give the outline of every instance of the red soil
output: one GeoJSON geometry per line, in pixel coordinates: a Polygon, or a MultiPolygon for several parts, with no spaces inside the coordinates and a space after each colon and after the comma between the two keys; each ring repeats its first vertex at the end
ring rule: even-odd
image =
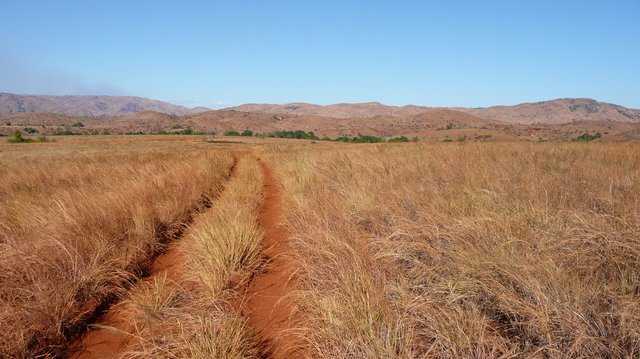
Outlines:
{"type": "MultiPolygon", "coordinates": [[[[131,304],[125,302],[116,305],[111,308],[99,319],[95,328],[87,332],[70,346],[70,358],[75,359],[114,358],[119,356],[130,342],[136,339],[129,333],[136,333],[130,318],[138,309],[131,304]]],[[[172,245],[166,252],[157,257],[151,267],[149,276],[139,283],[142,284],[151,282],[160,275],[166,275],[168,280],[175,281],[180,277],[183,260],[182,254],[177,246],[172,245]]]]}
{"type": "Polygon", "coordinates": [[[304,347],[299,330],[301,322],[293,299],[291,295],[294,288],[294,281],[295,269],[291,260],[291,251],[288,241],[288,234],[285,227],[280,224],[281,214],[281,191],[279,185],[272,171],[264,162],[260,161],[261,168],[264,180],[264,201],[259,216],[259,222],[265,232],[262,244],[264,256],[268,259],[265,268],[255,276],[247,289],[243,302],[242,312],[248,319],[249,324],[256,330],[266,346],[268,357],[277,359],[307,357],[304,353],[304,347]]]}

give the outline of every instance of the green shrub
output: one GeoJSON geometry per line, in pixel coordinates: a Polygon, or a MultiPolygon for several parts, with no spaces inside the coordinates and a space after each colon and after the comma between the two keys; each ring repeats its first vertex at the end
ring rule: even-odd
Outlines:
{"type": "Polygon", "coordinates": [[[245,129],[241,134],[241,136],[249,137],[253,136],[253,131],[252,131],[249,129],[245,129]]]}
{"type": "Polygon", "coordinates": [[[23,137],[22,132],[18,131],[15,131],[13,135],[8,138],[8,142],[13,143],[25,143],[32,142],[32,140],[31,139],[27,139],[23,137]]]}
{"type": "Polygon", "coordinates": [[[603,136],[598,132],[592,135],[588,133],[584,133],[576,138],[575,141],[582,142],[589,142],[600,138],[603,136]]]}
{"type": "Polygon", "coordinates": [[[27,133],[31,135],[34,134],[38,133],[38,130],[32,127],[25,127],[23,130],[27,133]]]}
{"type": "Polygon", "coordinates": [[[368,135],[360,135],[353,137],[343,135],[335,139],[336,141],[340,142],[363,143],[376,143],[385,142],[384,138],[368,135]]]}
{"type": "Polygon", "coordinates": [[[276,131],[268,134],[269,137],[284,138],[295,139],[299,139],[320,140],[313,132],[307,132],[300,130],[292,131],[288,131],[285,130],[281,131],[276,131]]]}
{"type": "Polygon", "coordinates": [[[240,136],[240,133],[234,130],[227,130],[229,131],[225,131],[224,134],[226,136],[240,136]]]}

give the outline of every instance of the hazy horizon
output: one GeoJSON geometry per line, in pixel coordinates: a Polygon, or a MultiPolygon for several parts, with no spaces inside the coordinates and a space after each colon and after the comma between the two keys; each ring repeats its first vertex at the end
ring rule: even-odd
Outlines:
{"type": "Polygon", "coordinates": [[[482,3],[464,1],[453,4],[428,4],[419,1],[387,2],[331,1],[310,4],[290,1],[233,3],[195,1],[179,4],[143,1],[132,3],[120,1],[97,4],[74,1],[48,2],[8,0],[0,18],[0,91],[39,95],[125,95],[156,99],[189,107],[221,108],[246,103],[282,103],[301,102],[321,104],[364,102],[405,105],[481,107],[543,101],[558,98],[591,98],[632,108],[640,108],[640,50],[634,45],[640,33],[637,16],[640,12],[640,3],[630,0],[608,3],[577,1],[553,2],[548,0],[521,4],[498,0],[482,3]]]}

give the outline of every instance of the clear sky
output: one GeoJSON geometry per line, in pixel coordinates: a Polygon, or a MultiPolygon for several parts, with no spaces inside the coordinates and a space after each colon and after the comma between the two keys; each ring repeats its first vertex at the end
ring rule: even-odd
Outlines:
{"type": "Polygon", "coordinates": [[[430,1],[355,1],[349,0],[299,1],[122,1],[54,1],[0,0],[0,91],[41,94],[111,94],[150,97],[187,105],[224,106],[250,102],[281,103],[299,101],[318,103],[377,101],[389,104],[403,104],[480,106],[534,101],[562,97],[589,97],[640,109],[640,0],[430,1]]]}

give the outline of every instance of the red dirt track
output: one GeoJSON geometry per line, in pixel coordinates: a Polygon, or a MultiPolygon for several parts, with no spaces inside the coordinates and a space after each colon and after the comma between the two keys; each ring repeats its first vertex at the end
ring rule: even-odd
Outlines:
{"type": "Polygon", "coordinates": [[[294,288],[294,280],[295,269],[292,263],[287,230],[280,224],[281,214],[281,191],[280,186],[272,171],[264,161],[260,161],[264,184],[264,201],[259,216],[259,222],[264,231],[262,246],[267,262],[262,271],[256,274],[246,291],[242,312],[248,319],[249,324],[257,331],[266,346],[268,357],[276,359],[289,358],[305,358],[304,347],[299,331],[295,329],[300,327],[300,317],[293,299],[291,295],[294,288]]]}
{"type": "MultiPolygon", "coordinates": [[[[247,319],[249,324],[257,333],[264,347],[264,357],[277,359],[290,358],[307,358],[304,342],[300,334],[301,320],[292,295],[294,288],[295,269],[292,259],[288,233],[281,223],[281,192],[280,185],[272,171],[266,163],[259,159],[263,180],[263,202],[258,215],[258,221],[263,230],[262,249],[265,263],[255,274],[252,280],[241,294],[236,307],[247,319]]],[[[123,354],[128,345],[140,339],[131,334],[136,332],[132,319],[138,309],[131,303],[124,301],[114,305],[105,312],[87,332],[69,345],[69,358],[78,359],[115,358],[123,354]]],[[[166,276],[171,284],[179,281],[182,271],[184,259],[179,246],[172,243],[165,252],[156,258],[150,268],[148,277],[141,280],[136,286],[151,282],[160,276],[166,276]]],[[[233,165],[230,176],[234,173],[235,164],[233,165]]]]}
{"type": "MultiPolygon", "coordinates": [[[[122,302],[112,306],[91,325],[85,333],[71,342],[67,350],[68,358],[75,359],[98,359],[115,358],[120,356],[132,340],[138,340],[130,333],[136,333],[131,319],[138,309],[132,303],[122,302]]],[[[200,210],[206,210],[211,204],[208,198],[203,203],[204,207],[191,214],[178,235],[174,238],[172,243],[168,245],[167,250],[153,259],[148,271],[149,275],[136,284],[131,290],[134,290],[141,285],[152,282],[161,276],[165,276],[169,283],[176,283],[182,274],[184,259],[183,255],[176,243],[200,210]]],[[[233,177],[239,158],[234,154],[234,161],[229,170],[228,178],[233,177]]]]}

